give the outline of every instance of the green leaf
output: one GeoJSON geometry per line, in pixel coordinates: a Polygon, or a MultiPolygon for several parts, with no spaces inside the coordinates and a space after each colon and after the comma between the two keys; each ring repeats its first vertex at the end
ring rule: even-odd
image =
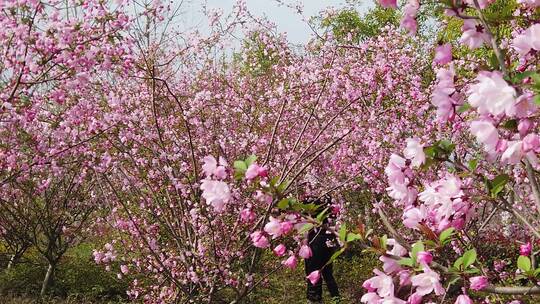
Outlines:
{"type": "Polygon", "coordinates": [[[492,180],[490,182],[491,187],[490,191],[491,195],[495,198],[504,188],[510,177],[506,174],[501,174],[496,177],[492,180]]]}
{"type": "Polygon", "coordinates": [[[247,157],[245,161],[246,166],[248,167],[254,162],[258,159],[257,158],[255,155],[251,155],[247,157]]]}
{"type": "Polygon", "coordinates": [[[471,268],[469,269],[464,271],[464,273],[469,274],[474,274],[479,273],[480,270],[476,268],[471,268]]]}
{"type": "Polygon", "coordinates": [[[455,144],[453,144],[448,140],[442,140],[438,142],[438,147],[439,147],[443,150],[448,153],[450,153],[454,150],[455,146],[455,144]]]}
{"type": "Polygon", "coordinates": [[[459,270],[463,264],[463,257],[459,257],[454,263],[453,265],[454,267],[455,268],[459,270]]]}
{"type": "Polygon", "coordinates": [[[452,276],[448,282],[448,286],[450,286],[456,283],[461,277],[459,276],[452,276]]]}
{"type": "Polygon", "coordinates": [[[287,188],[290,183],[289,181],[284,181],[277,186],[277,190],[281,193],[287,188]]]}
{"type": "Polygon", "coordinates": [[[466,251],[463,255],[463,263],[464,269],[468,268],[471,265],[476,261],[477,255],[476,250],[474,249],[473,249],[466,251]]]}
{"type": "Polygon", "coordinates": [[[346,224],[344,222],[343,226],[342,224],[339,230],[339,239],[343,242],[345,242],[346,238],[347,232],[346,224]]]}
{"type": "Polygon", "coordinates": [[[277,177],[272,178],[269,183],[270,185],[270,186],[274,187],[279,180],[279,177],[275,176],[277,177]]]}
{"type": "Polygon", "coordinates": [[[322,222],[326,216],[328,209],[329,208],[325,208],[324,210],[317,215],[316,219],[319,223],[323,223],[322,222]]]}
{"type": "Polygon", "coordinates": [[[437,155],[436,154],[435,147],[431,146],[428,146],[423,149],[425,154],[430,157],[433,158],[437,155]]]}
{"type": "Polygon", "coordinates": [[[346,248],[344,247],[334,253],[330,258],[331,259],[327,262],[327,266],[330,262],[331,263],[344,252],[346,248]]]}
{"type": "Polygon", "coordinates": [[[460,106],[457,110],[458,114],[459,112],[460,114],[465,112],[472,108],[470,104],[468,103],[464,103],[464,104],[460,106]]]}
{"type": "Polygon", "coordinates": [[[531,270],[531,263],[530,259],[526,256],[519,255],[521,256],[518,257],[517,264],[518,268],[524,271],[525,272],[527,272],[531,270]]]}
{"type": "Polygon", "coordinates": [[[533,97],[533,101],[535,105],[540,106],[540,95],[536,95],[533,97]]]}
{"type": "Polygon", "coordinates": [[[361,240],[362,238],[359,234],[353,233],[349,233],[348,235],[347,233],[346,240],[347,244],[348,242],[352,242],[357,240],[361,240]]]}
{"type": "Polygon", "coordinates": [[[478,165],[478,159],[473,159],[468,162],[468,167],[471,171],[475,171],[477,169],[478,165]]]}
{"type": "Polygon", "coordinates": [[[449,238],[454,234],[455,229],[452,227],[443,231],[439,236],[440,243],[444,245],[449,238]]]}
{"type": "Polygon", "coordinates": [[[415,265],[415,261],[411,258],[402,258],[396,262],[399,264],[399,265],[413,267],[415,265]]]}
{"type": "Polygon", "coordinates": [[[525,79],[530,77],[538,73],[534,71],[524,71],[526,72],[518,73],[512,79],[514,83],[519,84],[525,79]]]}
{"type": "Polygon", "coordinates": [[[290,204],[290,202],[288,198],[283,198],[285,199],[282,199],[278,202],[277,207],[282,210],[284,210],[288,208],[290,204]]]}
{"type": "Polygon", "coordinates": [[[417,241],[413,246],[411,250],[412,258],[415,262],[416,263],[417,256],[418,252],[424,251],[424,245],[422,241],[417,241]]]}
{"type": "Polygon", "coordinates": [[[247,166],[245,162],[243,161],[238,160],[236,161],[235,161],[233,165],[235,169],[239,170],[240,171],[245,172],[247,170],[247,166]]]}
{"type": "Polygon", "coordinates": [[[518,124],[516,119],[511,119],[506,121],[502,124],[503,129],[504,128],[512,131],[516,131],[517,129],[518,124]]]}
{"type": "Polygon", "coordinates": [[[310,230],[315,226],[311,223],[306,223],[306,224],[302,226],[302,227],[299,231],[300,234],[302,234],[309,231],[310,230]]]}
{"type": "Polygon", "coordinates": [[[388,238],[386,234],[382,236],[380,242],[381,240],[381,248],[385,249],[386,251],[387,247],[387,242],[388,238]]]}

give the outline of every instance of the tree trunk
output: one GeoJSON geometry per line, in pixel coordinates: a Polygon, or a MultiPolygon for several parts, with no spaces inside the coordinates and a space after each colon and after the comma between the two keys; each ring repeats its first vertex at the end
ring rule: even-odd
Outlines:
{"type": "Polygon", "coordinates": [[[13,254],[10,259],[7,265],[7,268],[8,270],[11,269],[12,266],[14,262],[16,255],[17,254],[13,254]]]}
{"type": "Polygon", "coordinates": [[[52,277],[54,270],[55,267],[52,262],[51,264],[49,261],[49,264],[45,277],[43,281],[41,290],[40,295],[41,297],[45,296],[47,289],[52,277]]]}

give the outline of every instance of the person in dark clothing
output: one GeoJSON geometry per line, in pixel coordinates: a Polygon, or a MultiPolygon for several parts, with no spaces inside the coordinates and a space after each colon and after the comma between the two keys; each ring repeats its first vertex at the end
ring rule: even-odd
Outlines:
{"type": "MultiPolygon", "coordinates": [[[[328,263],[339,245],[335,236],[332,232],[328,231],[325,227],[328,223],[328,219],[325,219],[322,226],[312,229],[308,234],[308,243],[313,255],[305,261],[305,270],[307,275],[316,270],[320,270],[322,278],[313,285],[308,279],[307,284],[307,298],[310,303],[322,303],[322,280],[325,282],[332,298],[339,300],[340,295],[338,287],[334,277],[332,263],[328,263]]],[[[320,207],[317,209],[319,213],[326,208],[330,208],[331,199],[328,195],[320,199],[308,198],[304,203],[313,203],[320,207]]],[[[331,211],[328,216],[331,216],[331,211]]]]}

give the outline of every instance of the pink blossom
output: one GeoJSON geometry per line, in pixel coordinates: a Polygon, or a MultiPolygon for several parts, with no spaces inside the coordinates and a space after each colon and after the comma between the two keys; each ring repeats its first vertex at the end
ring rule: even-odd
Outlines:
{"type": "Polygon", "coordinates": [[[467,294],[463,294],[459,296],[458,296],[454,304],[474,304],[474,303],[467,294]]]}
{"type": "Polygon", "coordinates": [[[381,255],[379,258],[380,261],[383,262],[383,269],[385,273],[390,273],[388,274],[395,273],[401,270],[401,268],[400,266],[395,259],[393,259],[384,255],[381,255]]]}
{"type": "Polygon", "coordinates": [[[476,138],[480,143],[484,144],[485,150],[489,152],[490,151],[494,151],[497,145],[499,138],[498,131],[493,125],[493,124],[487,121],[472,121],[470,127],[470,131],[476,138]]]}
{"type": "Polygon", "coordinates": [[[387,176],[390,183],[396,183],[403,184],[404,182],[405,177],[403,173],[403,169],[405,168],[405,163],[407,161],[403,158],[393,153],[390,157],[389,162],[386,168],[385,167],[385,172],[387,176]]]}
{"type": "Polygon", "coordinates": [[[433,259],[432,253],[424,251],[421,251],[417,253],[417,261],[420,263],[426,264],[426,265],[431,263],[433,259]]]}
{"type": "Polygon", "coordinates": [[[445,291],[440,282],[440,278],[439,274],[430,269],[428,266],[424,265],[423,268],[424,272],[416,275],[411,278],[412,285],[417,287],[416,292],[417,293],[422,296],[426,295],[434,291],[436,295],[442,295],[445,291]]]}
{"type": "Polygon", "coordinates": [[[321,275],[319,270],[317,270],[312,272],[306,277],[309,280],[313,286],[314,285],[319,281],[321,275]]]}
{"type": "Polygon", "coordinates": [[[527,242],[527,243],[520,245],[520,255],[527,256],[529,256],[531,254],[532,250],[532,246],[531,242],[527,242]]]}
{"type": "Polygon", "coordinates": [[[536,109],[536,105],[532,102],[531,94],[521,94],[516,100],[516,113],[515,115],[520,118],[524,118],[529,116],[530,112],[534,111],[536,109]]]}
{"type": "Polygon", "coordinates": [[[383,298],[389,297],[394,295],[394,285],[392,277],[384,273],[377,269],[372,271],[377,275],[367,280],[364,284],[366,284],[375,290],[377,290],[378,295],[383,298]]]}
{"type": "Polygon", "coordinates": [[[311,248],[307,245],[302,245],[300,248],[299,253],[298,253],[300,257],[305,258],[303,259],[308,259],[312,256],[312,252],[311,248]]]}
{"type": "Polygon", "coordinates": [[[224,210],[225,204],[229,201],[231,197],[231,193],[229,187],[225,182],[206,179],[205,178],[202,182],[200,187],[202,191],[202,197],[206,200],[207,204],[212,205],[216,212],[220,212],[224,210]]]}
{"type": "Polygon", "coordinates": [[[284,261],[282,263],[284,266],[289,268],[292,269],[296,268],[297,264],[297,259],[295,255],[292,255],[284,261]]]}
{"type": "Polygon", "coordinates": [[[510,141],[507,148],[500,158],[503,163],[516,164],[520,162],[524,154],[523,149],[523,142],[521,141],[510,141]]]}
{"type": "Polygon", "coordinates": [[[518,131],[521,137],[524,137],[529,131],[533,126],[532,120],[524,118],[526,119],[521,119],[518,124],[518,131]]]}
{"type": "Polygon", "coordinates": [[[459,41],[463,44],[467,45],[471,49],[475,49],[483,45],[487,40],[488,42],[489,37],[485,30],[476,20],[472,19],[466,19],[462,28],[463,33],[459,41]]]}
{"type": "Polygon", "coordinates": [[[530,133],[523,138],[523,143],[522,148],[524,153],[531,151],[539,152],[537,151],[540,150],[540,137],[536,134],[530,133]]]}
{"type": "Polygon", "coordinates": [[[488,286],[488,278],[484,276],[477,276],[469,278],[470,286],[471,289],[477,291],[481,290],[488,286]]]}
{"type": "Polygon", "coordinates": [[[259,176],[259,172],[262,168],[256,163],[252,163],[248,168],[245,173],[245,178],[249,180],[255,179],[255,178],[259,176]]]}
{"type": "Polygon", "coordinates": [[[225,161],[224,160],[220,158],[220,164],[222,164],[218,166],[218,162],[217,161],[213,156],[209,155],[204,157],[203,160],[204,163],[202,167],[203,171],[207,177],[209,177],[213,176],[219,179],[224,179],[226,176],[226,170],[225,165],[224,167],[225,161]]]}
{"type": "Polygon", "coordinates": [[[416,293],[411,294],[407,300],[407,304],[421,304],[423,296],[415,292],[416,293]]]}
{"type": "Polygon", "coordinates": [[[523,56],[527,54],[532,50],[540,51],[540,24],[537,23],[533,25],[526,30],[521,34],[514,38],[512,44],[513,48],[517,51],[519,55],[523,56]]]}
{"type": "Polygon", "coordinates": [[[282,236],[287,234],[292,230],[294,226],[292,222],[288,221],[284,221],[280,223],[282,236]]]}
{"type": "Polygon", "coordinates": [[[122,274],[127,275],[129,273],[129,269],[127,265],[121,265],[120,268],[122,274]]]}
{"type": "Polygon", "coordinates": [[[264,226],[264,231],[270,235],[274,239],[282,235],[283,233],[281,223],[279,220],[272,217],[270,217],[270,221],[264,226]]]}
{"type": "Polygon", "coordinates": [[[240,213],[241,220],[244,222],[249,222],[247,223],[254,221],[256,217],[256,214],[249,208],[244,208],[240,213]]]}
{"type": "Polygon", "coordinates": [[[361,297],[360,301],[363,303],[373,304],[377,304],[381,302],[382,299],[381,298],[377,293],[373,292],[368,292],[361,297]]]}
{"type": "Polygon", "coordinates": [[[209,177],[211,176],[217,167],[217,161],[214,156],[205,156],[203,159],[204,165],[203,163],[202,169],[206,176],[209,177]]]}
{"type": "Polygon", "coordinates": [[[418,24],[415,18],[415,16],[409,15],[406,14],[402,19],[400,25],[402,28],[406,29],[409,33],[413,34],[417,32],[418,24]]]}
{"type": "Polygon", "coordinates": [[[452,45],[449,43],[448,43],[437,46],[435,50],[434,62],[437,64],[442,65],[446,64],[452,61],[452,45]]]}
{"type": "Polygon", "coordinates": [[[416,207],[410,207],[406,209],[403,215],[403,224],[407,227],[412,229],[416,229],[417,228],[419,223],[423,221],[426,217],[426,211],[424,206],[423,205],[418,208],[416,207]]]}
{"type": "Polygon", "coordinates": [[[411,283],[411,279],[410,281],[411,273],[407,270],[402,270],[398,272],[400,286],[404,286],[412,284],[411,283]]]}
{"type": "Polygon", "coordinates": [[[404,7],[403,12],[404,10],[404,15],[401,21],[401,22],[400,26],[405,29],[411,34],[412,34],[416,33],[418,26],[416,19],[416,17],[418,10],[420,6],[418,0],[409,0],[407,4],[404,7]]]}
{"type": "Polygon", "coordinates": [[[454,96],[455,91],[454,82],[455,72],[452,64],[448,69],[442,68],[438,69],[436,76],[437,81],[432,93],[431,98],[431,103],[436,107],[437,111],[437,119],[442,122],[450,121],[454,119],[455,113],[455,106],[461,102],[454,96]]]}
{"type": "Polygon", "coordinates": [[[277,256],[283,256],[285,254],[286,250],[286,246],[282,244],[280,244],[274,248],[273,251],[277,256]]]}
{"type": "Polygon", "coordinates": [[[407,249],[400,245],[395,239],[391,238],[387,240],[387,244],[394,247],[392,247],[392,250],[388,251],[388,253],[397,256],[404,256],[408,253],[407,249]]]}
{"type": "Polygon", "coordinates": [[[413,138],[409,138],[405,140],[407,145],[403,152],[405,157],[410,160],[411,160],[411,165],[414,167],[418,167],[424,163],[426,158],[423,150],[423,146],[418,139],[413,138]]]}
{"type": "Polygon", "coordinates": [[[266,237],[261,231],[255,231],[250,235],[252,242],[255,247],[262,248],[266,248],[270,245],[267,238],[266,237]]]}
{"type": "Polygon", "coordinates": [[[516,92],[514,88],[508,85],[508,84],[503,78],[501,72],[484,72],[479,73],[476,79],[477,83],[470,86],[468,93],[469,95],[468,100],[471,106],[475,107],[480,114],[489,113],[495,115],[505,114],[509,116],[515,115],[516,111],[516,92]]]}
{"type": "Polygon", "coordinates": [[[397,8],[397,0],[378,0],[379,3],[382,7],[387,8],[397,8]]]}
{"type": "Polygon", "coordinates": [[[539,7],[540,5],[540,0],[517,0],[517,2],[526,6],[531,7],[539,7]]]}

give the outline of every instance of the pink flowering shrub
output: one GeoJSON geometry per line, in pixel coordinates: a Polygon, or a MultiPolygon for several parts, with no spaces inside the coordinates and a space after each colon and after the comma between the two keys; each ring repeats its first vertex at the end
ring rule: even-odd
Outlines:
{"type": "MultiPolygon", "coordinates": [[[[438,137],[409,138],[402,141],[403,150],[391,155],[385,171],[388,183],[387,193],[391,200],[386,203],[382,201],[374,205],[394,239],[363,238],[371,243],[371,249],[382,253],[383,271],[376,270],[373,280],[386,283],[364,285],[368,292],[361,300],[365,303],[418,303],[442,296],[456,283],[464,287],[454,303],[472,303],[471,290],[492,293],[514,294],[539,293],[537,267],[531,257],[531,239],[538,237],[538,215],[540,196],[538,189],[536,139],[538,127],[535,121],[540,90],[536,85],[538,61],[535,51],[534,23],[526,22],[520,13],[529,14],[532,8],[528,5],[520,6],[514,15],[524,23],[502,44],[494,34],[498,25],[486,21],[483,9],[489,9],[493,1],[466,1],[466,6],[457,6],[454,1],[441,3],[448,15],[465,19],[459,43],[471,49],[490,47],[497,61],[490,70],[481,70],[471,75],[470,71],[456,73],[456,69],[466,69],[466,60],[456,61],[441,48],[436,49],[434,66],[439,65],[433,88],[431,103],[435,106],[436,112],[433,118],[451,132],[440,132],[438,137]],[[492,252],[483,251],[485,234],[493,234],[509,239],[519,237],[524,244],[510,262],[517,274],[512,278],[501,279],[487,262],[492,252]],[[401,221],[385,218],[390,204],[401,211],[401,221]],[[507,231],[506,214],[513,216],[519,229],[507,231]],[[410,288],[409,296],[396,299],[397,289],[410,288]],[[498,287],[495,282],[515,283],[512,287],[498,287]],[[410,230],[397,232],[393,225],[404,226],[410,230]],[[394,253],[396,243],[407,251],[394,253]]],[[[405,12],[404,23],[410,24],[411,15],[405,12]]],[[[417,1],[409,1],[409,6],[415,6],[417,1]]]]}

